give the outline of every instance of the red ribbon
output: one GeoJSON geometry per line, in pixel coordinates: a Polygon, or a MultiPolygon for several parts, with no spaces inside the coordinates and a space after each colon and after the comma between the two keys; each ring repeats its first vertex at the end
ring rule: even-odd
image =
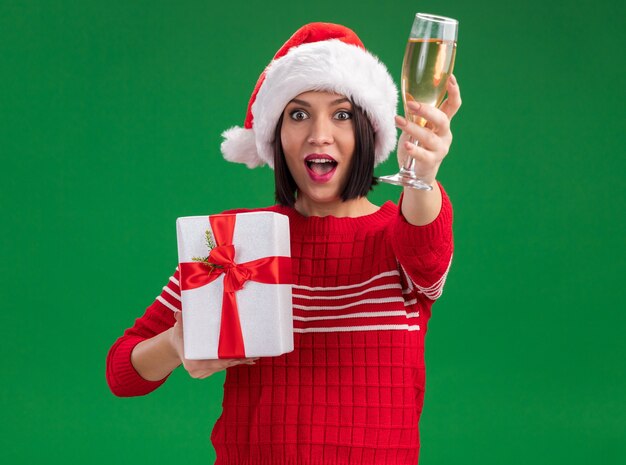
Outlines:
{"type": "Polygon", "coordinates": [[[245,350],[236,297],[236,292],[242,289],[248,280],[268,284],[291,284],[291,262],[289,257],[275,256],[262,258],[244,263],[235,263],[235,248],[232,241],[236,219],[236,215],[215,215],[209,217],[211,227],[216,245],[211,251],[208,258],[209,262],[220,267],[208,267],[204,262],[188,262],[180,263],[180,284],[181,290],[191,290],[208,284],[224,273],[224,285],[218,353],[218,358],[245,358],[245,350]]]}

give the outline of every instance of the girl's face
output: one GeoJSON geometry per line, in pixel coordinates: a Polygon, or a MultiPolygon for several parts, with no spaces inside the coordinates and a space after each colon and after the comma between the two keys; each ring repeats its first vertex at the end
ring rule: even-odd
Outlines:
{"type": "Polygon", "coordinates": [[[324,203],[341,201],[340,195],[347,181],[355,146],[354,127],[352,117],[352,105],[346,97],[334,93],[311,91],[300,94],[288,103],[284,111],[281,132],[281,141],[288,168],[298,187],[298,201],[324,203]]]}

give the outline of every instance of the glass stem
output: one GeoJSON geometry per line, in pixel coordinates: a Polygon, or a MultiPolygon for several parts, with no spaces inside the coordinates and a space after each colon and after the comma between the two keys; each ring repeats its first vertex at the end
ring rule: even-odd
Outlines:
{"type": "MultiPolygon", "coordinates": [[[[410,173],[414,178],[415,174],[414,168],[415,164],[415,159],[407,154],[407,158],[405,161],[404,165],[401,169],[401,173],[406,174],[410,173]]],[[[415,145],[418,145],[418,143],[413,137],[409,137],[409,142],[410,142],[415,145]]]]}
{"type": "Polygon", "coordinates": [[[414,174],[414,169],[415,159],[410,156],[407,156],[407,160],[405,161],[404,166],[400,169],[404,172],[409,172],[414,174]]]}

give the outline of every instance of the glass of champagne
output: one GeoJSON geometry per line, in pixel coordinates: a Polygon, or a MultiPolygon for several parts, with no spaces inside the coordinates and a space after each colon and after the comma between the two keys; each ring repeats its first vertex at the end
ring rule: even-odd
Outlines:
{"type": "MultiPolygon", "coordinates": [[[[446,93],[448,78],[452,74],[455,57],[458,26],[458,21],[450,18],[421,13],[417,13],[413,23],[409,39],[406,48],[402,67],[401,84],[401,89],[404,105],[404,112],[408,120],[423,127],[427,122],[422,118],[410,113],[407,108],[407,102],[412,101],[437,107],[441,104],[446,93]]],[[[415,160],[408,155],[399,172],[393,175],[377,178],[383,182],[425,190],[432,190],[432,186],[419,179],[415,174],[414,165],[415,160]]],[[[411,138],[411,143],[419,143],[411,138]]]]}

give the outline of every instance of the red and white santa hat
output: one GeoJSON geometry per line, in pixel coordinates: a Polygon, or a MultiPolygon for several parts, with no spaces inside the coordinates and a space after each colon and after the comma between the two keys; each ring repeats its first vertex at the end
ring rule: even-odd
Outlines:
{"type": "Polygon", "coordinates": [[[329,23],[311,23],[300,28],[279,50],[259,78],[249,101],[244,127],[234,127],[224,131],[221,151],[227,160],[246,164],[250,168],[266,164],[273,168],[273,151],[272,146],[276,125],[287,103],[301,93],[309,91],[328,91],[347,96],[355,104],[362,108],[372,124],[375,134],[375,165],[383,162],[396,145],[397,135],[394,120],[398,98],[397,89],[386,67],[374,56],[366,50],[357,35],[351,30],[343,26],[329,23]]]}

